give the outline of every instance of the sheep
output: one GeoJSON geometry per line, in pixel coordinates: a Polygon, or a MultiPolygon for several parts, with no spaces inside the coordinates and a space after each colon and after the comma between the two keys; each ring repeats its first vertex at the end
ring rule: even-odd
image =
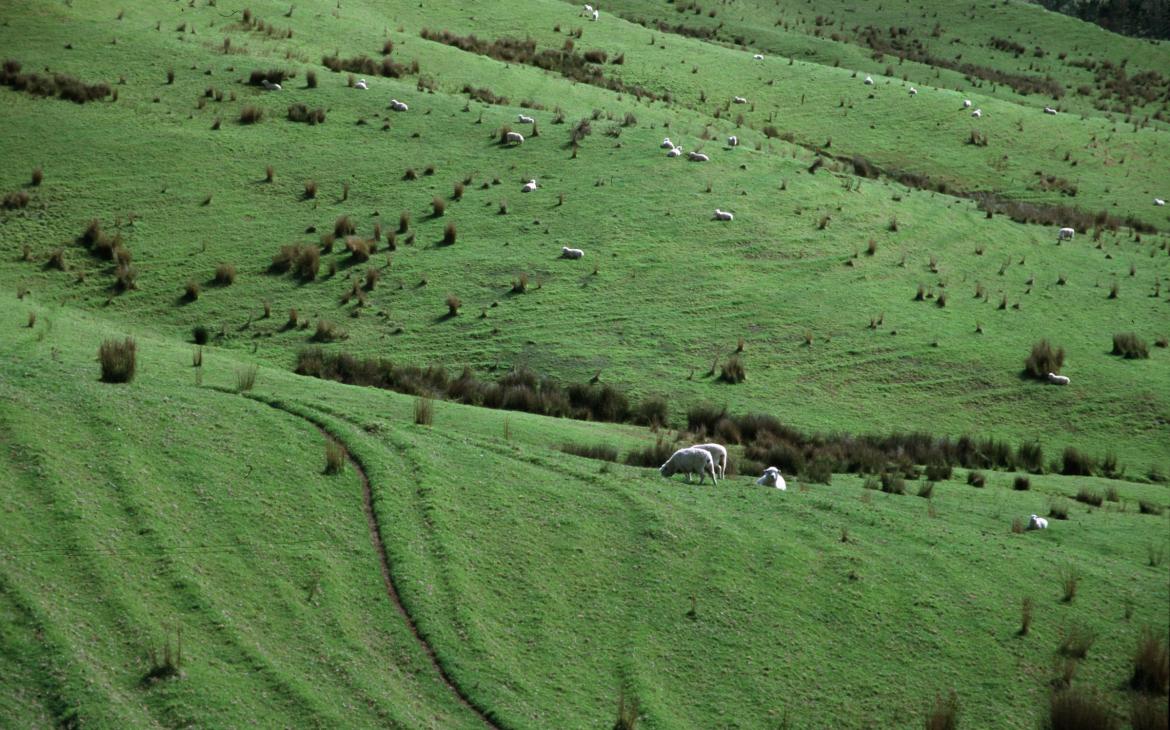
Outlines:
{"type": "Polygon", "coordinates": [[[518,145],[524,143],[524,137],[520,132],[510,131],[505,134],[505,143],[518,145]]]}
{"type": "Polygon", "coordinates": [[[1158,198],[1154,198],[1154,202],[1155,206],[1165,206],[1166,202],[1164,199],[1158,198]]]}
{"type": "Polygon", "coordinates": [[[569,247],[562,247],[561,257],[568,259],[580,259],[584,257],[585,253],[583,250],[569,247]]]}
{"type": "Polygon", "coordinates": [[[776,488],[782,491],[786,491],[786,483],[779,468],[773,467],[768,467],[764,472],[762,476],[755,481],[757,485],[772,487],[776,488]]]}
{"type": "Polygon", "coordinates": [[[691,161],[701,162],[705,162],[709,161],[709,157],[706,154],[697,152],[691,152],[687,154],[691,161]]]}
{"type": "Polygon", "coordinates": [[[1070,379],[1069,377],[1049,372],[1047,377],[1050,384],[1059,385],[1066,385],[1070,384],[1070,379]]]}
{"type": "Polygon", "coordinates": [[[1039,517],[1035,514],[1031,514],[1027,529],[1030,530],[1040,530],[1048,528],[1048,522],[1046,518],[1039,517]]]}
{"type": "Polygon", "coordinates": [[[1064,240],[1072,240],[1075,235],[1075,229],[1068,227],[1064,227],[1059,229],[1058,234],[1058,242],[1064,240]]]}
{"type": "Polygon", "coordinates": [[[972,117],[976,118],[980,118],[982,117],[983,113],[981,109],[975,109],[971,114],[972,117]]]}
{"type": "Polygon", "coordinates": [[[266,90],[271,91],[278,91],[282,90],[281,84],[271,82],[265,78],[263,81],[263,86],[266,90]]]}
{"type": "Polygon", "coordinates": [[[523,114],[518,114],[517,119],[519,123],[534,124],[535,122],[534,118],[523,114]]]}
{"type": "Polygon", "coordinates": [[[725,221],[733,221],[734,219],[733,213],[727,211],[723,211],[717,208],[714,213],[714,220],[725,221]]]}
{"type": "Polygon", "coordinates": [[[762,54],[756,53],[758,54],[754,54],[753,58],[758,61],[764,59],[764,57],[762,54]]]}
{"type": "Polygon", "coordinates": [[[720,478],[725,478],[725,473],[728,460],[728,456],[727,449],[722,445],[715,443],[694,444],[691,448],[701,449],[711,454],[716,471],[720,478]]]}
{"type": "Polygon", "coordinates": [[[918,91],[915,87],[910,87],[909,90],[909,96],[913,96],[917,95],[918,91]]]}
{"type": "Polygon", "coordinates": [[[971,100],[967,99],[965,99],[962,105],[964,109],[969,108],[973,105],[972,104],[971,100]]]}
{"type": "Polygon", "coordinates": [[[595,9],[592,12],[592,19],[594,22],[598,21],[599,17],[599,11],[595,9]]]}
{"type": "Polygon", "coordinates": [[[667,153],[667,157],[677,157],[681,155],[683,151],[681,145],[676,147],[672,147],[667,153]]]}
{"type": "Polygon", "coordinates": [[[660,148],[667,149],[673,149],[675,145],[673,143],[669,137],[666,137],[660,145],[660,148]]]}
{"type": "Polygon", "coordinates": [[[368,90],[368,85],[364,77],[354,84],[354,88],[362,90],[368,90]]]}
{"type": "Polygon", "coordinates": [[[668,478],[677,473],[685,473],[689,484],[692,473],[700,473],[700,485],[708,474],[712,479],[713,484],[717,484],[714,462],[711,453],[703,449],[690,447],[677,450],[658,470],[664,478],[668,478]]]}
{"type": "Polygon", "coordinates": [[[728,146],[735,147],[739,145],[739,141],[737,135],[730,135],[727,140],[728,146]]]}
{"type": "Polygon", "coordinates": [[[1055,115],[1057,114],[1057,110],[1053,108],[1049,107],[1045,107],[1044,109],[1044,113],[1047,114],[1051,115],[1055,115]]]}
{"type": "Polygon", "coordinates": [[[583,9],[583,13],[587,15],[592,14],[594,10],[593,6],[590,4],[585,4],[583,9]]]}
{"type": "Polygon", "coordinates": [[[747,104],[748,102],[745,97],[738,96],[734,96],[732,101],[736,104],[747,104]]]}
{"type": "Polygon", "coordinates": [[[408,111],[408,105],[405,103],[392,98],[390,101],[390,107],[393,111],[400,112],[404,112],[408,111]]]}
{"type": "Polygon", "coordinates": [[[522,188],[522,192],[525,193],[533,192],[538,187],[536,179],[530,179],[522,188]]]}
{"type": "Polygon", "coordinates": [[[864,84],[867,85],[874,85],[874,81],[873,81],[872,77],[867,75],[864,80],[864,84]]]}

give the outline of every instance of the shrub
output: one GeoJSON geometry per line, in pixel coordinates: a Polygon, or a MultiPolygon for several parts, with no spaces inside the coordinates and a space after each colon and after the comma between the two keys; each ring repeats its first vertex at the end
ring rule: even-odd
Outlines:
{"type": "Polygon", "coordinates": [[[1073,689],[1066,689],[1052,694],[1049,701],[1049,712],[1043,723],[1044,730],[1118,730],[1119,725],[1110,708],[1093,695],[1085,694],[1073,689]]]}
{"type": "Polygon", "coordinates": [[[1148,344],[1134,333],[1113,334],[1113,348],[1111,354],[1120,356],[1126,359],[1145,359],[1149,357],[1148,344]]]}
{"type": "Polygon", "coordinates": [[[312,199],[316,198],[318,190],[318,185],[316,181],[312,180],[307,180],[304,185],[304,192],[303,197],[306,199],[312,199]]]}
{"type": "Polygon", "coordinates": [[[741,358],[737,355],[733,355],[721,366],[720,380],[728,383],[735,384],[743,382],[746,378],[745,369],[741,358]]]}
{"type": "Polygon", "coordinates": [[[1017,633],[1018,635],[1023,636],[1029,634],[1033,616],[1034,600],[1030,597],[1026,597],[1022,600],[1021,609],[1021,625],[1017,633]]]}
{"type": "Polygon", "coordinates": [[[1153,502],[1145,500],[1139,500],[1139,510],[1141,514],[1161,515],[1164,509],[1159,505],[1153,502]]]}
{"type": "Polygon", "coordinates": [[[438,217],[443,216],[445,212],[446,204],[444,200],[440,197],[436,196],[432,198],[432,217],[438,217]]]}
{"type": "Polygon", "coordinates": [[[1047,339],[1043,339],[1033,345],[1031,353],[1025,361],[1025,370],[1027,374],[1036,379],[1047,380],[1048,373],[1059,373],[1064,361],[1064,348],[1053,348],[1047,339]]]}
{"type": "Polygon", "coordinates": [[[946,696],[936,695],[932,706],[925,719],[924,727],[928,730],[956,730],[958,726],[959,711],[957,694],[953,690],[946,696]]]}
{"type": "Polygon", "coordinates": [[[246,365],[236,369],[237,392],[242,393],[250,391],[254,386],[257,377],[258,369],[256,365],[246,365]]]}
{"type": "Polygon", "coordinates": [[[565,443],[559,448],[563,452],[586,458],[611,462],[618,462],[618,452],[617,448],[607,444],[595,444],[589,445],[581,444],[565,443]]]}
{"type": "Polygon", "coordinates": [[[245,105],[241,110],[239,118],[239,122],[245,125],[249,125],[257,123],[261,121],[264,113],[262,108],[252,105],[245,105]]]}
{"type": "Polygon", "coordinates": [[[1067,603],[1071,603],[1075,597],[1078,591],[1081,576],[1074,566],[1069,565],[1063,568],[1059,572],[1059,578],[1062,588],[1062,602],[1067,603]]]}
{"type": "Polygon", "coordinates": [[[215,270],[214,280],[217,285],[222,286],[228,286],[234,283],[236,278],[236,269],[233,265],[225,263],[220,263],[215,270]]]}
{"type": "Polygon", "coordinates": [[[32,172],[31,181],[30,183],[32,187],[37,187],[41,185],[43,181],[43,169],[38,166],[32,172]]]}
{"type": "Polygon", "coordinates": [[[454,295],[449,295],[446,299],[446,305],[448,308],[448,316],[453,317],[457,316],[459,314],[459,310],[462,305],[460,298],[454,295]]]}
{"type": "Polygon", "coordinates": [[[967,484],[980,489],[986,485],[986,475],[979,471],[970,471],[967,475],[967,484]]]}
{"type": "Polygon", "coordinates": [[[1030,480],[1027,476],[1016,476],[1013,481],[1013,489],[1017,491],[1028,491],[1030,488],[1030,480]]]}
{"type": "Polygon", "coordinates": [[[444,228],[444,235],[442,241],[443,245],[452,245],[456,242],[457,234],[456,225],[452,222],[448,222],[444,228]]]}
{"type": "Polygon", "coordinates": [[[431,398],[425,396],[421,396],[416,398],[414,405],[414,423],[420,425],[431,425],[433,421],[433,402],[431,398]]]}
{"type": "Polygon", "coordinates": [[[1092,458],[1073,447],[1066,447],[1062,453],[1061,472],[1064,475],[1088,476],[1093,473],[1094,463],[1092,458]]]}
{"type": "Polygon", "coordinates": [[[1104,500],[1102,494],[1084,487],[1081,487],[1075,497],[1076,501],[1092,505],[1100,508],[1104,500]]]}
{"type": "Polygon", "coordinates": [[[198,345],[206,345],[209,339],[209,331],[207,327],[203,325],[195,325],[192,330],[192,335],[194,343],[198,345]]]}
{"type": "Polygon", "coordinates": [[[1154,630],[1146,626],[1140,635],[1133,660],[1133,671],[1129,684],[1134,690],[1155,695],[1166,694],[1170,686],[1170,648],[1154,630]]]}
{"type": "Polygon", "coordinates": [[[345,464],[347,457],[347,451],[341,443],[330,437],[326,437],[325,446],[325,457],[326,461],[324,473],[330,475],[341,474],[344,470],[345,464]]]}
{"type": "Polygon", "coordinates": [[[108,383],[128,383],[132,381],[136,372],[136,341],[132,338],[128,337],[121,341],[113,340],[104,340],[99,347],[98,358],[101,370],[101,381],[108,383]]]}

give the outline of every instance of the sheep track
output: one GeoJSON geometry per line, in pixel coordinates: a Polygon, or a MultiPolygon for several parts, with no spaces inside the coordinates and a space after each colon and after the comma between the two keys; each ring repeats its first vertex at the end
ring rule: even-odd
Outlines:
{"type": "Polygon", "coordinates": [[[377,557],[387,597],[403,618],[410,632],[429,660],[440,680],[455,697],[460,704],[475,715],[487,727],[496,730],[504,730],[503,726],[493,719],[467,696],[442,666],[433,647],[421,634],[415,621],[406,608],[395,585],[389,559],[382,536],[381,526],[374,510],[371,484],[366,471],[359,459],[354,456],[345,442],[328,431],[323,425],[312,418],[285,408],[281,403],[251,396],[250,398],[308,422],[324,436],[337,442],[345,448],[346,459],[357,474],[361,483],[363,507],[373,547],[377,557]]]}

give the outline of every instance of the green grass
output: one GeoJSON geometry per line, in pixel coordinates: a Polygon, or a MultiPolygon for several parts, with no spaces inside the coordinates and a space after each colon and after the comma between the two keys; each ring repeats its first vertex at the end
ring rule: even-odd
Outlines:
{"type": "MultiPolygon", "coordinates": [[[[666,396],[673,443],[688,407],[702,402],[767,413],[811,432],[969,434],[1043,443],[1046,464],[1071,445],[1097,458],[1114,452],[1131,480],[1170,470],[1170,376],[1164,347],[1137,361],[1109,355],[1117,331],[1154,341],[1167,334],[1168,236],[1106,231],[1057,245],[1054,229],[986,218],[973,201],[852,176],[852,166],[831,161],[813,175],[811,144],[946,181],[953,188],[1137,216],[1165,229],[1166,125],[1157,120],[1135,132],[1118,113],[1069,96],[1056,118],[1038,112],[1045,103],[907,62],[896,80],[864,48],[815,36],[810,6],[777,6],[790,28],[748,22],[758,4],[741,0],[691,20],[753,30],[746,50],[647,30],[610,13],[593,25],[570,3],[343,3],[250,3],[254,15],[294,34],[279,40],[241,28],[225,3],[163,6],[136,0],[121,5],[37,3],[4,13],[0,44],[24,65],[117,84],[118,99],[81,105],[0,89],[5,109],[0,192],[28,191],[29,206],[0,216],[0,535],[0,715],[28,726],[81,722],[96,727],[203,725],[458,727],[483,724],[446,687],[382,587],[355,469],[325,475],[325,427],[366,468],[397,591],[440,664],[464,694],[504,727],[600,727],[613,722],[623,690],[649,728],[777,725],[787,713],[797,727],[916,726],[934,697],[957,691],[965,725],[1029,728],[1046,701],[1058,640],[1075,623],[1098,634],[1076,677],[1122,710],[1131,652],[1142,625],[1166,626],[1170,594],[1149,550],[1166,544],[1166,516],[1139,514],[1138,500],[1170,506],[1165,485],[1041,474],[1015,492],[1012,474],[992,471],[979,491],[957,473],[926,500],[863,490],[860,476],[763,491],[745,474],[710,490],[662,480],[652,471],[567,455],[565,444],[613,446],[621,457],[656,440],[650,430],[477,409],[435,400],[431,425],[415,425],[415,398],[297,377],[289,370],[323,319],[346,335],[328,348],[489,376],[521,364],[568,384],[599,376],[634,396],[666,396]],[[422,27],[490,38],[524,35],[555,48],[580,26],[576,49],[626,54],[604,74],[675,96],[655,104],[420,39],[422,27]],[[396,230],[399,212],[409,211],[414,239],[357,264],[339,239],[312,282],[266,271],[281,245],[317,243],[346,214],[362,237],[396,230]],[[320,65],[322,55],[379,55],[385,37],[396,42],[392,58],[427,77],[375,78],[363,93],[320,65]],[[94,217],[132,253],[139,288],[116,294],[112,267],[75,241],[94,217]],[[130,336],[139,344],[136,377],[129,385],[99,383],[98,344],[130,336]],[[1025,356],[1041,337],[1066,350],[1064,389],[1020,379],[1025,356]],[[182,632],[181,677],[144,684],[150,657],[182,632]],[[1047,513],[1052,500],[1067,500],[1071,517],[1040,533],[1011,534],[1012,519],[1047,513]],[[987,148],[964,144],[974,122],[957,105],[968,96],[986,111],[987,148]],[[245,85],[251,69],[295,69],[278,94],[245,85]],[[663,157],[662,136],[712,155],[704,166],[663,157]],[[323,125],[290,123],[284,112],[294,102],[329,110],[323,125]],[[746,381],[732,386],[716,377],[742,340],[746,381]],[[1077,184],[1076,198],[1037,189],[1037,169],[1077,184]],[[1083,576],[1074,603],[1062,604],[1058,573],[1070,565],[1083,576]],[[466,101],[464,83],[510,97],[508,107],[466,101]],[[594,129],[572,159],[568,127],[585,117],[594,129]],[[1079,490],[1120,494],[1099,508],[1071,501],[1079,490]],[[209,332],[202,368],[191,368],[196,326],[209,332]],[[529,137],[516,149],[495,143],[503,123],[529,137]],[[1035,600],[1031,632],[1017,638],[1023,598],[1035,600]],[[381,269],[376,288],[353,295],[369,267],[381,269]],[[236,122],[246,104],[265,109],[259,124],[236,122]],[[519,111],[539,119],[540,137],[514,121],[519,111]],[[806,146],[763,137],[769,123],[806,146]],[[586,249],[583,261],[558,259],[563,245],[586,249]],[[753,101],[714,117],[733,93],[753,101]],[[230,287],[214,281],[222,263],[236,268],[230,287]],[[710,222],[714,207],[735,211],[734,223],[710,222]],[[61,246],[69,271],[44,266],[61,246]],[[409,102],[408,114],[387,111],[390,96],[409,102]],[[913,301],[919,285],[948,300],[913,301]],[[456,245],[440,245],[447,223],[458,228],[456,245]],[[445,216],[430,217],[432,197],[446,200],[445,216]],[[285,327],[293,307],[308,329],[285,327]]],[[[1142,70],[1167,68],[1167,45],[1134,42],[1015,2],[975,16],[936,3],[947,51],[1008,72],[1030,62],[1073,88],[1086,74],[1055,59],[1068,46],[1142,70]],[[1048,57],[1016,59],[983,46],[994,35],[1047,44],[1048,57]]],[[[898,25],[897,10],[867,8],[846,23],[898,25]]],[[[612,12],[677,17],[667,6],[623,0],[612,12]]]]}

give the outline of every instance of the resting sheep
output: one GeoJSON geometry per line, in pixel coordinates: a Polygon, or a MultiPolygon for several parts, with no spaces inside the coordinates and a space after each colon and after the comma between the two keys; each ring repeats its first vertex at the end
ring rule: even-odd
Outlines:
{"type": "Polygon", "coordinates": [[[963,101],[963,105],[962,105],[964,109],[969,108],[973,105],[972,104],[971,100],[967,99],[963,101]]]}
{"type": "Polygon", "coordinates": [[[505,143],[517,145],[524,143],[524,137],[520,132],[510,131],[505,134],[505,143]]]}
{"type": "Polygon", "coordinates": [[[675,145],[673,143],[669,137],[666,137],[660,145],[660,148],[667,149],[673,149],[675,145]]]}
{"type": "Polygon", "coordinates": [[[700,448],[689,447],[677,450],[659,469],[660,473],[664,478],[668,478],[677,473],[686,473],[687,482],[691,482],[691,475],[695,473],[700,474],[700,484],[702,484],[706,476],[710,474],[713,484],[717,484],[716,475],[713,458],[710,452],[700,448]]]}
{"type": "Polygon", "coordinates": [[[873,78],[867,75],[864,80],[864,84],[867,85],[873,85],[874,83],[873,78]]]}
{"type": "Polygon", "coordinates": [[[753,56],[754,60],[763,60],[764,56],[761,54],[759,54],[758,53],[753,56]]]}
{"type": "Polygon", "coordinates": [[[714,214],[714,220],[725,221],[733,221],[734,219],[733,213],[727,211],[723,211],[717,208],[714,214]]]}
{"type": "Polygon", "coordinates": [[[737,135],[730,135],[727,141],[729,146],[735,147],[739,145],[739,141],[737,135]]]}
{"type": "Polygon", "coordinates": [[[1059,229],[1058,234],[1058,242],[1064,240],[1072,240],[1075,235],[1075,230],[1070,227],[1064,227],[1059,229]]]}
{"type": "Polygon", "coordinates": [[[706,443],[693,445],[691,448],[701,449],[711,454],[715,468],[719,478],[725,478],[725,473],[728,460],[728,454],[726,448],[719,444],[715,443],[706,443]]]}
{"type": "Polygon", "coordinates": [[[1158,198],[1154,198],[1154,204],[1157,206],[1165,206],[1166,202],[1164,199],[1158,198]]]}
{"type": "Polygon", "coordinates": [[[517,118],[519,123],[531,124],[535,123],[534,117],[527,116],[523,114],[518,114],[517,118]]]}
{"type": "Polygon", "coordinates": [[[368,90],[368,85],[365,79],[361,79],[354,84],[354,88],[362,90],[368,90]]]}
{"type": "Polygon", "coordinates": [[[676,147],[672,147],[667,153],[667,157],[677,157],[681,155],[683,151],[680,145],[676,147]]]}
{"type": "Polygon", "coordinates": [[[535,191],[538,185],[536,179],[530,179],[522,188],[522,193],[527,193],[535,191]]]}
{"type": "Polygon", "coordinates": [[[1049,383],[1057,385],[1067,385],[1071,382],[1069,377],[1049,372],[1047,377],[1049,383]]]}
{"type": "Polygon", "coordinates": [[[561,257],[568,259],[581,259],[585,255],[583,250],[569,247],[562,247],[562,252],[561,257]]]}
{"type": "Polygon", "coordinates": [[[975,118],[981,118],[983,114],[982,110],[981,109],[977,109],[972,112],[971,116],[975,118]]]}
{"type": "Polygon", "coordinates": [[[271,82],[265,78],[263,81],[263,86],[266,90],[273,91],[278,91],[282,90],[281,84],[271,82]]]}
{"type": "Polygon", "coordinates": [[[408,106],[407,104],[396,99],[391,99],[390,103],[390,107],[393,111],[400,112],[404,112],[408,111],[408,106]]]}
{"type": "Polygon", "coordinates": [[[918,91],[916,88],[910,86],[909,91],[909,95],[913,96],[917,95],[918,91]]]}
{"type": "Polygon", "coordinates": [[[1027,529],[1030,530],[1040,530],[1048,528],[1048,522],[1046,518],[1039,517],[1035,514],[1031,514],[1027,529]]]}
{"type": "Polygon", "coordinates": [[[1044,109],[1044,113],[1047,114],[1051,115],[1055,115],[1057,114],[1057,110],[1053,108],[1049,107],[1045,107],[1044,109]]]}
{"type": "Polygon", "coordinates": [[[702,162],[707,162],[710,158],[706,154],[697,152],[691,152],[687,154],[691,161],[702,162]]]}
{"type": "Polygon", "coordinates": [[[756,480],[757,485],[773,487],[786,492],[786,483],[784,479],[781,475],[780,469],[773,467],[768,467],[763,473],[761,477],[756,480]]]}
{"type": "Polygon", "coordinates": [[[748,102],[745,97],[738,96],[734,96],[732,101],[736,104],[747,104],[748,102]]]}

